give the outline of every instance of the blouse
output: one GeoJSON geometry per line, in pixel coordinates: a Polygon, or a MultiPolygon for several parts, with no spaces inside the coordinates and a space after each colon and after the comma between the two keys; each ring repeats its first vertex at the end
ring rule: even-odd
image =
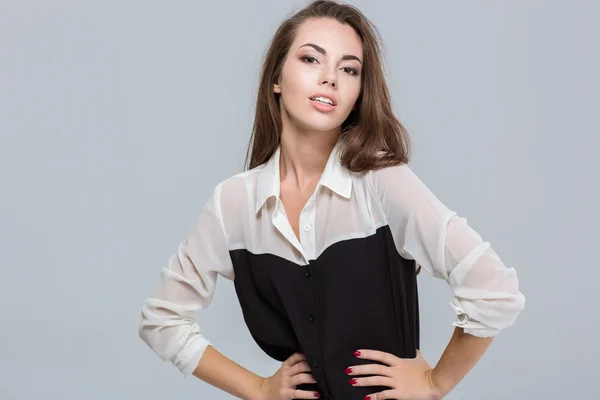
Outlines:
{"type": "Polygon", "coordinates": [[[324,399],[363,399],[374,387],[353,387],[347,383],[346,366],[374,361],[357,359],[351,353],[358,348],[370,348],[388,352],[400,357],[415,357],[419,344],[419,319],[416,266],[447,282],[452,294],[449,303],[456,316],[454,324],[473,336],[491,337],[513,324],[526,303],[519,289],[516,270],[505,265],[490,245],[460,216],[441,202],[406,164],[360,173],[351,172],[340,164],[341,141],[331,153],[315,190],[299,215],[299,241],[294,233],[280,199],[279,147],[267,163],[235,175],[219,183],[202,208],[192,228],[162,269],[155,294],[143,301],[139,336],[162,360],[171,362],[186,376],[193,373],[210,342],[194,321],[195,314],[211,304],[218,275],[233,282],[245,322],[254,340],[266,354],[282,362],[295,352],[305,353],[317,383],[299,385],[300,389],[318,390],[324,399]]]}

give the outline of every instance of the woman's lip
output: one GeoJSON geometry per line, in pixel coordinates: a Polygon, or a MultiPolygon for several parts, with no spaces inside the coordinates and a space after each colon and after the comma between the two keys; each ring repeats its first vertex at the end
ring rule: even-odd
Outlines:
{"type": "Polygon", "coordinates": [[[313,99],[319,97],[323,97],[329,99],[333,104],[335,107],[337,104],[337,102],[335,96],[331,94],[323,92],[319,92],[314,94],[309,98],[313,99]]]}
{"type": "Polygon", "coordinates": [[[336,106],[331,105],[314,100],[309,99],[311,103],[312,106],[317,110],[323,112],[330,112],[334,110],[335,110],[336,106]]]}

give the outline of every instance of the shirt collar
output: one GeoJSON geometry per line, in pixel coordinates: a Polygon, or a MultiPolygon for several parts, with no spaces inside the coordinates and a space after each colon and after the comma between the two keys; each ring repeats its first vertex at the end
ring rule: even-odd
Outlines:
{"type": "MultiPolygon", "coordinates": [[[[351,197],[352,187],[352,177],[351,172],[341,165],[340,161],[341,139],[336,144],[329,157],[322,175],[317,185],[317,188],[322,185],[328,188],[337,194],[348,199],[351,197]]],[[[279,145],[270,159],[260,170],[257,182],[257,194],[255,211],[257,214],[270,197],[275,197],[278,203],[280,192],[280,156],[281,146],[279,145]]]]}

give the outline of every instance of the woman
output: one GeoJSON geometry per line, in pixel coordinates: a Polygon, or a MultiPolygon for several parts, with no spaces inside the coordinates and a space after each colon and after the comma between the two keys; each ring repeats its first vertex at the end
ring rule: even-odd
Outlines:
{"type": "Polygon", "coordinates": [[[409,168],[409,139],[403,126],[394,116],[382,69],[377,31],[356,8],[329,1],[315,1],[282,23],[271,42],[262,70],[247,170],[220,183],[201,212],[194,227],[164,268],[157,293],[144,302],[140,336],[162,359],[171,361],[186,376],[191,374],[239,398],[257,400],[310,399],[442,399],[476,364],[497,332],[513,324],[525,304],[514,269],[506,267],[483,239],[459,216],[439,201],[409,168]],[[233,281],[246,324],[258,345],[270,356],[284,363],[273,376],[261,378],[220,354],[192,322],[195,313],[211,303],[218,274],[233,281]],[[438,363],[432,369],[419,351],[419,323],[416,276],[420,268],[448,282],[453,294],[450,304],[457,315],[453,337],[438,363]]]}

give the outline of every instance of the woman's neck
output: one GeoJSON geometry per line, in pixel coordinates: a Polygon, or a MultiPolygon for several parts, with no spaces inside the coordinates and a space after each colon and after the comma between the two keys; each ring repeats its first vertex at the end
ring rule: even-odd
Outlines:
{"type": "Polygon", "coordinates": [[[339,138],[339,132],[334,131],[326,132],[313,132],[309,134],[301,134],[284,130],[281,137],[280,168],[280,179],[282,183],[285,182],[301,189],[311,187],[320,179],[329,157],[339,138]]]}

